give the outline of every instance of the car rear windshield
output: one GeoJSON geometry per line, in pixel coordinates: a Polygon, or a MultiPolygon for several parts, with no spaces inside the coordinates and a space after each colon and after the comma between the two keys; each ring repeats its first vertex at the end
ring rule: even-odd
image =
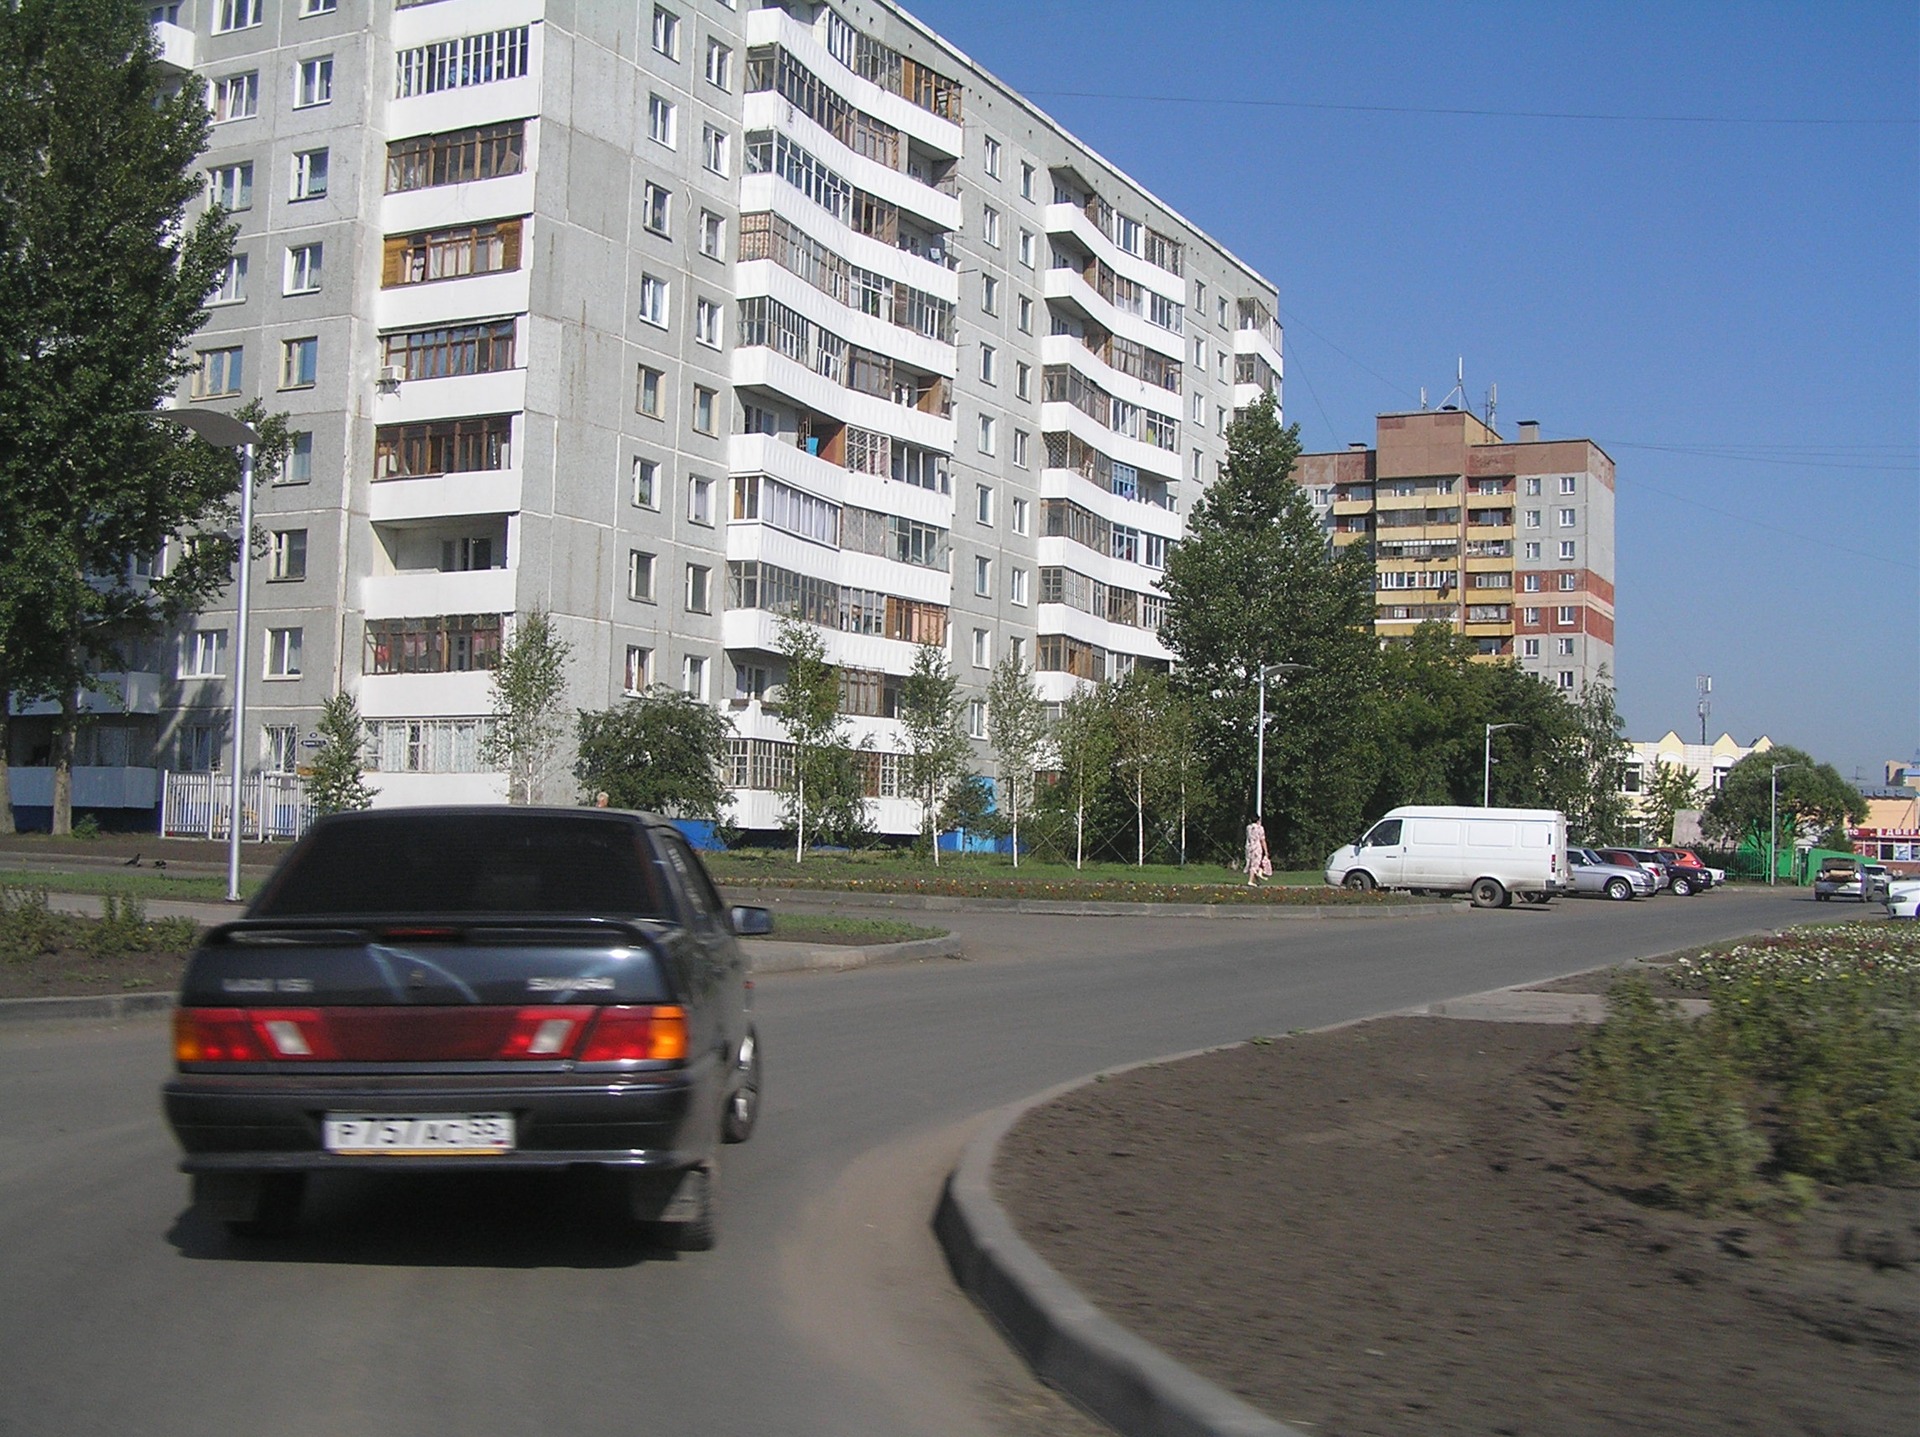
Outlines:
{"type": "Polygon", "coordinates": [[[256,902],[251,912],[261,917],[361,914],[549,914],[658,917],[668,915],[639,830],[630,822],[586,815],[502,813],[398,814],[322,825],[312,832],[256,902]]]}

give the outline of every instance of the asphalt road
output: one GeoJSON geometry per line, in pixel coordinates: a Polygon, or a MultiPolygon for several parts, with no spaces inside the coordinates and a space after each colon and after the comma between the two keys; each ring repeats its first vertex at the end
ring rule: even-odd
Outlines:
{"type": "Polygon", "coordinates": [[[941,1181],[980,1114],[1088,1071],[1143,1058],[1347,1020],[1798,921],[1836,917],[1803,897],[1761,890],[1616,905],[1595,900],[1398,922],[1054,918],[993,914],[942,915],[968,942],[969,960],[761,979],[757,991],[771,1087],[758,1136],[725,1154],[722,1241],[714,1253],[673,1258],[639,1245],[615,1218],[609,1194],[556,1179],[337,1178],[316,1185],[301,1232],[286,1242],[240,1241],[191,1217],[155,1096],[166,1066],[164,1022],[5,1024],[0,1039],[0,1434],[406,1434],[643,1433],[1002,1437],[1098,1431],[1027,1377],[947,1279],[928,1229],[941,1181]]]}

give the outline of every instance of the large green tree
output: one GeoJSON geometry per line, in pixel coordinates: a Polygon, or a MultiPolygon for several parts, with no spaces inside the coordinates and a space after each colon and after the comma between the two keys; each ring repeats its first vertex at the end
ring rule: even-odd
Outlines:
{"type": "Polygon", "coordinates": [[[1046,709],[1037,692],[1030,672],[1018,655],[1010,650],[994,669],[988,692],[989,732],[998,762],[997,804],[1009,823],[1014,868],[1020,865],[1020,818],[1030,808],[1036,772],[1047,733],[1046,709]]]}
{"type": "Polygon", "coordinates": [[[796,864],[804,860],[810,824],[815,838],[850,844],[870,832],[871,822],[865,793],[864,752],[851,743],[841,712],[839,670],[826,660],[824,642],[813,627],[790,615],[780,620],[777,646],[786,663],[779,699],[779,715],[793,748],[793,763],[785,784],[787,818],[794,826],[796,864]]]}
{"type": "Polygon", "coordinates": [[[1110,708],[1103,688],[1095,687],[1074,692],[1063,704],[1049,734],[1053,764],[1059,776],[1046,794],[1051,806],[1061,814],[1072,836],[1072,848],[1076,869],[1084,865],[1089,816],[1098,824],[1102,799],[1111,781],[1116,739],[1110,708]]]}
{"type": "Polygon", "coordinates": [[[1666,844],[1673,842],[1676,814],[1680,811],[1697,807],[1700,800],[1700,783],[1693,770],[1683,764],[1656,759],[1653,772],[1647,780],[1643,808],[1651,842],[1666,844]]]}
{"type": "Polygon", "coordinates": [[[317,727],[318,747],[301,782],[317,816],[368,809],[377,791],[365,781],[367,730],[352,695],[342,691],[324,701],[317,727]]]}
{"type": "Polygon", "coordinates": [[[567,727],[563,702],[573,644],[561,635],[548,612],[535,609],[518,621],[512,638],[502,647],[491,679],[493,722],[482,745],[482,759],[507,769],[508,799],[511,804],[531,804],[543,797],[545,776],[567,727]]]}
{"type": "Polygon", "coordinates": [[[923,839],[928,843],[936,866],[939,862],[938,829],[940,815],[954,789],[968,774],[971,747],[961,725],[958,682],[942,649],[924,644],[917,649],[912,669],[899,685],[898,714],[907,749],[907,783],[921,807],[923,839]]]}
{"type": "Polygon", "coordinates": [[[72,757],[84,692],[96,671],[126,666],[130,647],[202,604],[230,580],[238,467],[232,455],[142,417],[171,396],[194,364],[184,346],[205,318],[204,302],[231,253],[233,230],[217,209],[191,214],[203,188],[196,161],[205,145],[209,119],[198,79],[179,81],[156,62],[147,6],[124,0],[16,0],[0,7],[0,339],[0,586],[15,600],[0,606],[0,690],[60,703],[54,746],[56,832],[70,827],[72,757]],[[131,563],[186,535],[156,580],[133,577],[131,563]]]}
{"type": "Polygon", "coordinates": [[[605,791],[612,807],[647,810],[674,817],[720,822],[731,798],[723,775],[733,728],[720,712],[690,695],[662,686],[657,686],[606,710],[578,712],[576,720],[577,756],[574,771],[588,797],[605,791]]]}
{"type": "Polygon", "coordinates": [[[1777,814],[1778,851],[1791,852],[1796,837],[1827,838],[1844,847],[1846,825],[1859,823],[1866,815],[1866,799],[1831,764],[1820,762],[1804,749],[1779,744],[1769,749],[1752,752],[1733,765],[1701,814],[1703,832],[1732,846],[1751,839],[1765,850],[1770,842],[1769,826],[1777,814]]]}
{"type": "Polygon", "coordinates": [[[1211,850],[1237,853],[1244,824],[1254,816],[1257,680],[1262,667],[1285,662],[1304,666],[1283,683],[1269,685],[1264,818],[1276,861],[1318,861],[1358,830],[1375,790],[1379,758],[1377,683],[1378,647],[1372,633],[1372,566],[1365,544],[1332,548],[1306,494],[1291,477],[1299,454],[1298,427],[1282,427],[1272,398],[1264,395],[1230,426],[1228,457],[1221,475],[1192,507],[1186,536],[1171,552],[1163,584],[1169,600],[1160,636],[1179,657],[1178,682],[1193,706],[1195,744],[1214,791],[1199,820],[1211,850]]]}

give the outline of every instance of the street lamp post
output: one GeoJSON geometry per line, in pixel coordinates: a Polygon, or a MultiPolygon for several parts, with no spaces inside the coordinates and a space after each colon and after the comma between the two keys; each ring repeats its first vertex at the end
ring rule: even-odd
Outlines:
{"type": "Polygon", "coordinates": [[[1285,662],[1265,665],[1260,668],[1258,678],[1259,693],[1257,727],[1256,797],[1255,822],[1264,822],[1264,742],[1266,707],[1266,688],[1269,678],[1281,679],[1305,666],[1299,664],[1285,662]]]}
{"type": "Polygon", "coordinates": [[[239,902],[242,788],[242,749],[246,695],[251,556],[252,488],[255,448],[261,437],[253,427],[223,411],[197,408],[175,408],[153,411],[153,417],[185,427],[210,444],[240,450],[240,503],[236,630],[233,648],[234,682],[230,745],[228,876],[227,902],[239,902]]]}
{"type": "Polygon", "coordinates": [[[1523,724],[1511,722],[1498,724],[1488,723],[1484,725],[1485,731],[1483,747],[1483,808],[1490,807],[1490,774],[1491,758],[1490,747],[1492,734],[1499,731],[1522,728],[1523,724]]]}
{"type": "Polygon", "coordinates": [[[1776,886],[1777,876],[1777,776],[1782,771],[1805,766],[1798,763],[1784,763],[1771,766],[1770,775],[1769,871],[1768,886],[1776,886]]]}

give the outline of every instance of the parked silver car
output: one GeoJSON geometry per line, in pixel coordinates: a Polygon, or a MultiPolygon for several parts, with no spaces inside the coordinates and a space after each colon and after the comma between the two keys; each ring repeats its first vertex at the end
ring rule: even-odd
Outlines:
{"type": "Polygon", "coordinates": [[[1637,897],[1651,896],[1658,889],[1658,880],[1643,867],[1637,864],[1631,867],[1607,862],[1591,849],[1571,847],[1567,850],[1575,895],[1602,896],[1619,901],[1627,901],[1637,897]]]}

